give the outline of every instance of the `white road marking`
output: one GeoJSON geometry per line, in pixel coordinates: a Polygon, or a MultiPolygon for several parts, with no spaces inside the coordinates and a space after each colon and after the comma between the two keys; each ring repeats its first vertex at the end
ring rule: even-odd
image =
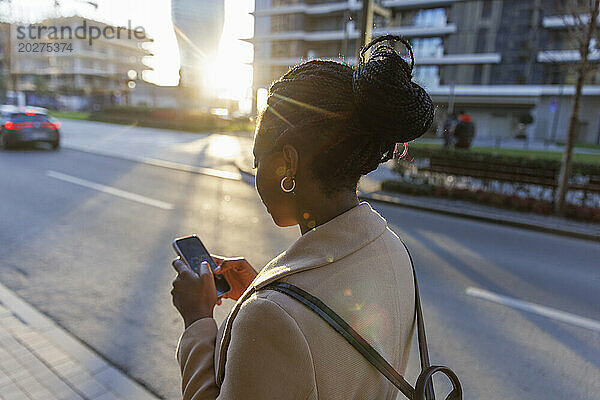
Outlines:
{"type": "Polygon", "coordinates": [[[530,302],[520,300],[510,297],[497,294],[486,290],[473,287],[468,287],[465,292],[468,295],[493,302],[532,313],[563,322],[600,332],[600,322],[595,320],[583,317],[530,302]]]}
{"type": "Polygon", "coordinates": [[[145,157],[140,157],[136,156],[98,150],[88,147],[65,144],[61,147],[82,152],[104,156],[113,157],[155,166],[205,175],[216,177],[224,179],[241,181],[242,178],[239,172],[233,172],[205,167],[197,167],[190,165],[163,160],[145,157]]]}
{"type": "Polygon", "coordinates": [[[166,210],[170,210],[174,208],[173,204],[154,199],[112,187],[100,184],[79,178],[54,171],[50,170],[46,171],[47,176],[67,182],[96,190],[119,197],[129,200],[152,206],[166,210]]]}

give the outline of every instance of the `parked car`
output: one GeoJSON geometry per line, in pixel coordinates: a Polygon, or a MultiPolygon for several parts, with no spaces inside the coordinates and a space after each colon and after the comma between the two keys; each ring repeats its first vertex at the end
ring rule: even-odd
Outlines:
{"type": "Polygon", "coordinates": [[[54,151],[60,148],[60,123],[49,115],[46,109],[39,107],[21,107],[5,105],[0,107],[0,147],[6,149],[29,143],[49,143],[54,151]]]}

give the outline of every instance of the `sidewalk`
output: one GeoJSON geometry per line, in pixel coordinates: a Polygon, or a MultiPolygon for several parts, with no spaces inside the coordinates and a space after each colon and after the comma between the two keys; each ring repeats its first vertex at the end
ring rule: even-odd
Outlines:
{"type": "MultiPolygon", "coordinates": [[[[381,181],[388,179],[394,179],[398,177],[391,169],[392,162],[388,162],[366,176],[362,177],[359,182],[358,193],[361,199],[385,203],[397,206],[405,207],[494,223],[589,240],[600,241],[600,224],[582,222],[554,216],[546,216],[540,214],[508,210],[466,201],[423,196],[416,196],[380,191],[381,181]]],[[[235,162],[240,171],[246,174],[254,175],[255,171],[250,166],[251,159],[242,157],[235,162]]]]}
{"type": "Polygon", "coordinates": [[[0,400],[33,400],[37,399],[52,400],[153,400],[159,399],[103,359],[47,317],[40,313],[0,283],[0,400]]]}

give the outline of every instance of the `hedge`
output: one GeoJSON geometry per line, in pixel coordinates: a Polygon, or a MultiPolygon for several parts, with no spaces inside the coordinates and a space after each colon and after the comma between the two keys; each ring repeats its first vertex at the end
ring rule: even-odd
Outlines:
{"type": "Polygon", "coordinates": [[[214,130],[227,130],[231,127],[243,128],[248,129],[250,122],[248,118],[238,118],[230,120],[225,120],[213,114],[174,109],[172,108],[155,108],[139,106],[106,106],[100,111],[90,113],[89,119],[95,121],[123,124],[130,124],[148,127],[183,130],[193,132],[204,132],[214,130]]]}
{"type": "MultiPolygon", "coordinates": [[[[413,157],[416,159],[437,159],[455,162],[457,166],[468,167],[468,163],[481,163],[478,167],[480,170],[482,165],[489,165],[491,170],[493,170],[493,164],[500,164],[508,165],[518,168],[524,168],[541,171],[551,171],[556,175],[560,172],[561,161],[517,156],[499,155],[461,150],[440,148],[420,147],[415,146],[410,148],[410,154],[406,159],[413,157]]],[[[592,175],[600,176],[600,165],[589,163],[572,163],[571,174],[592,175]]],[[[395,168],[398,172],[402,172],[404,167],[402,163],[398,163],[395,168]]]]}
{"type": "MultiPolygon", "coordinates": [[[[547,215],[553,214],[553,206],[551,202],[536,199],[531,197],[523,198],[518,196],[489,192],[481,190],[474,191],[466,189],[452,188],[396,181],[394,180],[386,180],[381,183],[381,190],[415,195],[431,196],[462,200],[525,212],[532,212],[547,215]]],[[[579,206],[571,204],[567,204],[566,215],[569,218],[583,221],[600,223],[600,208],[595,208],[579,206]]]]}

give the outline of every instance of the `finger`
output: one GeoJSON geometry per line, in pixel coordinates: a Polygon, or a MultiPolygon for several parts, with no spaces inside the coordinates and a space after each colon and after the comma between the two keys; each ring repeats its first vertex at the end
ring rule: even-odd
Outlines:
{"type": "Polygon", "coordinates": [[[230,291],[226,293],[221,297],[224,298],[228,298],[233,299],[233,297],[231,295],[231,291],[230,291]]]}
{"type": "Polygon", "coordinates": [[[177,272],[179,274],[180,274],[188,269],[187,265],[182,261],[180,257],[177,257],[172,263],[172,265],[177,272]]]}
{"type": "Polygon", "coordinates": [[[176,288],[182,285],[183,281],[182,277],[186,274],[186,271],[184,271],[180,276],[179,274],[177,278],[173,280],[172,285],[175,289],[176,288]]]}
{"type": "Polygon", "coordinates": [[[199,271],[199,272],[201,276],[206,275],[210,276],[212,278],[213,273],[212,272],[208,263],[209,262],[203,261],[200,266],[199,271]]]}
{"type": "Polygon", "coordinates": [[[222,274],[226,271],[230,269],[230,267],[226,265],[221,264],[214,269],[213,274],[222,274]]]}
{"type": "Polygon", "coordinates": [[[217,265],[219,265],[223,262],[226,257],[222,256],[215,255],[211,254],[211,258],[214,260],[217,265]]]}
{"type": "Polygon", "coordinates": [[[221,274],[232,269],[238,269],[236,268],[239,264],[239,260],[235,259],[230,259],[228,260],[223,260],[221,264],[215,269],[214,273],[217,274],[221,274]]]}
{"type": "Polygon", "coordinates": [[[223,304],[222,303],[222,301],[220,298],[218,299],[216,304],[219,305],[223,304]]]}

